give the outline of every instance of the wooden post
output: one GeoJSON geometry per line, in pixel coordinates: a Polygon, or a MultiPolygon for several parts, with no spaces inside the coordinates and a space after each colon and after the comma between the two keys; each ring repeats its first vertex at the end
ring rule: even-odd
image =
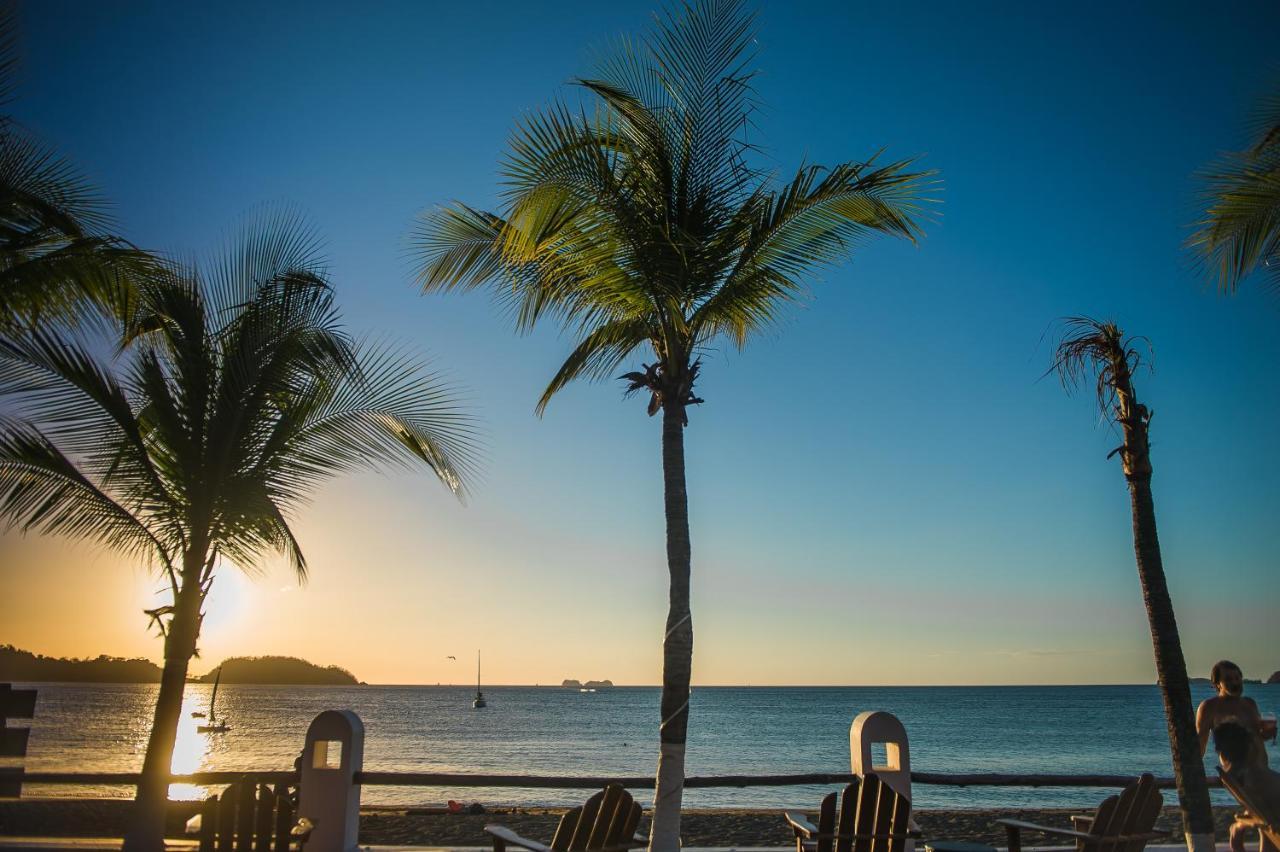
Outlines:
{"type": "MultiPolygon", "coordinates": [[[[887,785],[907,800],[911,800],[911,775],[909,743],[905,727],[894,715],[883,711],[867,711],[858,715],[850,726],[851,771],[860,777],[873,772],[887,785]],[[874,764],[873,747],[877,743],[885,746],[885,765],[874,764]]],[[[915,852],[915,840],[909,839],[905,841],[904,852],[915,852]]],[[[914,817],[909,827],[916,829],[914,817]]]]}
{"type": "MultiPolygon", "coordinates": [[[[8,728],[8,719],[31,719],[34,715],[37,694],[35,690],[14,689],[8,683],[0,685],[0,757],[21,759],[27,755],[30,728],[8,728]]],[[[0,797],[20,798],[24,773],[23,766],[0,767],[0,797]]]]}
{"type": "Polygon", "coordinates": [[[309,820],[314,826],[306,845],[307,852],[356,852],[358,841],[360,786],[354,778],[363,766],[364,729],[361,720],[354,712],[329,710],[318,715],[309,726],[301,759],[298,816],[309,820]]]}

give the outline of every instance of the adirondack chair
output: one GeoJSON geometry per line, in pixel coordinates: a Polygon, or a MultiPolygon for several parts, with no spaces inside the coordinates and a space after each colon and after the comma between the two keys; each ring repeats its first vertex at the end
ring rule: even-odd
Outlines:
{"type": "Polygon", "coordinates": [[[292,849],[301,849],[312,827],[308,820],[295,820],[295,806],[284,784],[278,785],[273,789],[267,785],[245,781],[231,784],[221,795],[210,796],[203,804],[199,816],[198,828],[200,852],[288,852],[292,849]]]}
{"type": "Polygon", "coordinates": [[[884,782],[874,773],[869,773],[844,787],[837,812],[837,793],[829,793],[821,802],[817,825],[810,822],[804,814],[784,811],[784,816],[794,832],[797,852],[902,852],[908,839],[918,839],[922,834],[910,828],[910,801],[884,782]]]}
{"type": "Polygon", "coordinates": [[[505,852],[508,846],[539,852],[617,852],[647,845],[647,838],[635,833],[642,814],[642,808],[625,789],[616,784],[611,784],[587,800],[582,806],[570,810],[562,817],[551,843],[547,845],[521,837],[506,827],[492,824],[484,826],[484,831],[493,836],[493,852],[505,852]]]}
{"type": "Polygon", "coordinates": [[[1218,773],[1223,786],[1246,810],[1248,814],[1236,816],[1236,823],[1258,829],[1274,848],[1280,849],[1280,824],[1269,822],[1263,811],[1246,791],[1233,774],[1218,766],[1218,773]]]}
{"type": "Polygon", "coordinates": [[[1161,811],[1164,801],[1150,774],[1143,774],[1140,778],[1117,795],[1110,796],[1102,802],[1093,816],[1072,816],[1073,829],[1043,826],[1014,819],[1000,819],[996,821],[1006,828],[1009,852],[1021,852],[1021,833],[1027,830],[1050,835],[1074,838],[1076,852],[1142,852],[1149,841],[1167,837],[1169,833],[1152,830],[1161,811]]]}

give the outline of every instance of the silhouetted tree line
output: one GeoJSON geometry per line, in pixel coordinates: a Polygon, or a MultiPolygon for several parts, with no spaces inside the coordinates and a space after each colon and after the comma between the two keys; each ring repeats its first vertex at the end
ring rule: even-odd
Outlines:
{"type": "Polygon", "coordinates": [[[158,683],[161,678],[161,669],[147,659],[129,659],[101,655],[94,659],[58,658],[39,655],[8,645],[0,645],[0,682],[48,681],[61,682],[128,683],[158,683]]]}

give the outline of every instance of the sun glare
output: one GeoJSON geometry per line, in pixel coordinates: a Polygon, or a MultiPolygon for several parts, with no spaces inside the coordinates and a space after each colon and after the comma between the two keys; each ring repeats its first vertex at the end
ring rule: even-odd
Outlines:
{"type": "MultiPolygon", "coordinates": [[[[173,774],[188,774],[200,771],[207,761],[211,745],[209,735],[200,733],[197,728],[202,720],[192,717],[191,713],[196,710],[207,711],[208,691],[201,689],[188,689],[179,723],[171,767],[173,774]]],[[[169,792],[170,798],[181,800],[202,800],[207,794],[206,788],[193,784],[179,783],[170,785],[169,792]]]]}

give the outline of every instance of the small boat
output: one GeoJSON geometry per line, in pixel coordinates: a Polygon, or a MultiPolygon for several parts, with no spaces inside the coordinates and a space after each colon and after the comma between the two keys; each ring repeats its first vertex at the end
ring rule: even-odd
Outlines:
{"type": "Polygon", "coordinates": [[[579,689],[579,693],[595,693],[597,690],[594,688],[588,688],[584,687],[579,689]]]}
{"type": "MultiPolygon", "coordinates": [[[[218,688],[220,681],[221,665],[216,673],[214,686],[211,698],[208,716],[208,724],[197,725],[197,731],[201,733],[223,733],[229,730],[229,725],[224,722],[218,722],[216,715],[216,709],[215,705],[218,688]]],[[[193,712],[193,716],[197,715],[193,712]]]]}
{"type": "Polygon", "coordinates": [[[477,688],[476,695],[473,701],[473,709],[479,709],[487,707],[487,703],[481,690],[480,663],[480,652],[478,649],[477,654],[477,688]]]}

